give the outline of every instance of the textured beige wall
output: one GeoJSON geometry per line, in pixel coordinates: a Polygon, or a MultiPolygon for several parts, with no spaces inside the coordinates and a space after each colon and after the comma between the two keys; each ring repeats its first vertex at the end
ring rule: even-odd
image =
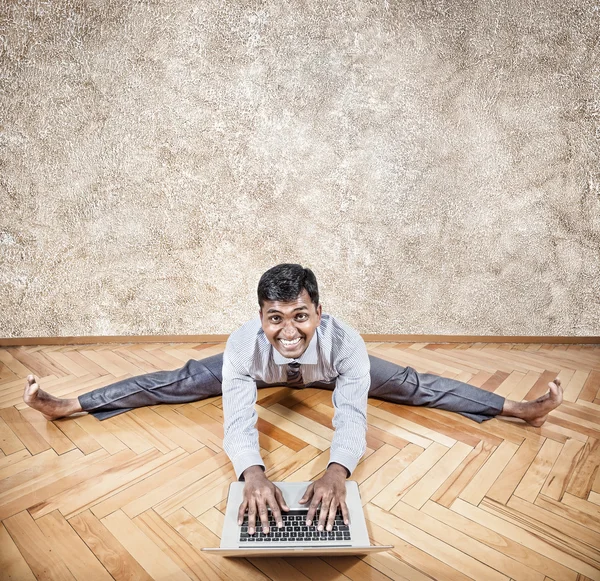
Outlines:
{"type": "Polygon", "coordinates": [[[256,312],[255,286],[262,271],[279,262],[294,261],[313,267],[320,281],[324,307],[366,333],[600,335],[600,60],[600,12],[596,1],[341,0],[337,2],[177,0],[0,0],[0,297],[0,337],[228,333],[256,312]]]}

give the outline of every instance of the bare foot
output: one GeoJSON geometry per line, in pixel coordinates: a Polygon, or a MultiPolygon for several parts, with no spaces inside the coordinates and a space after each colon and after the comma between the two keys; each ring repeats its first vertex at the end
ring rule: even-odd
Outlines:
{"type": "Polygon", "coordinates": [[[77,399],[61,399],[41,390],[33,375],[28,375],[24,392],[23,399],[26,404],[32,408],[40,412],[49,421],[76,413],[82,411],[81,407],[77,399]]]}
{"type": "Polygon", "coordinates": [[[559,406],[563,400],[563,391],[560,379],[557,377],[554,381],[549,383],[549,391],[544,395],[530,402],[524,402],[522,415],[520,417],[529,424],[535,427],[539,427],[544,424],[550,411],[559,406]]]}

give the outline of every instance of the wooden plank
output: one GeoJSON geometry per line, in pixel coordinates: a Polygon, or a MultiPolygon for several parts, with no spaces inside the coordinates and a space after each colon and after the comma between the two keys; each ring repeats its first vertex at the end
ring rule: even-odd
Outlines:
{"type": "Polygon", "coordinates": [[[90,471],[95,469],[94,464],[107,455],[103,449],[96,452],[65,466],[56,472],[51,472],[38,478],[32,483],[28,483],[21,488],[9,491],[0,507],[0,519],[16,514],[27,508],[33,514],[44,506],[47,499],[51,499],[53,495],[69,488],[74,481],[84,481],[90,471]]]}
{"type": "Polygon", "coordinates": [[[200,581],[210,580],[219,581],[224,578],[218,575],[213,569],[207,566],[205,556],[172,528],[168,523],[151,510],[148,510],[132,520],[136,526],[154,543],[187,575],[192,579],[200,581]]]}
{"type": "Polygon", "coordinates": [[[433,440],[414,433],[406,429],[399,425],[400,419],[390,412],[368,405],[367,414],[368,425],[372,425],[385,432],[388,432],[395,436],[412,443],[420,447],[425,448],[429,447],[433,442],[433,440]]]}
{"type": "Polygon", "coordinates": [[[27,408],[20,412],[25,419],[39,434],[59,455],[75,448],[74,443],[61,432],[53,423],[48,421],[38,412],[30,408],[27,408]]]}
{"type": "MultiPolygon", "coordinates": [[[[330,564],[326,558],[307,558],[299,557],[297,558],[287,558],[286,562],[291,566],[302,574],[306,579],[310,579],[315,581],[340,579],[345,580],[355,579],[357,574],[365,575],[364,571],[356,574],[353,571],[348,571],[351,576],[344,574],[340,569],[346,569],[351,567],[350,563],[345,564],[342,557],[337,558],[330,564]]],[[[365,578],[370,578],[371,573],[367,572],[365,578]]],[[[379,579],[382,577],[371,577],[374,579],[379,579]]],[[[388,577],[384,577],[385,580],[388,581],[388,577]]]]}
{"type": "Polygon", "coordinates": [[[359,485],[369,478],[400,451],[398,449],[388,444],[385,444],[377,450],[368,458],[359,464],[352,475],[352,480],[355,480],[359,485]]]}
{"type": "Polygon", "coordinates": [[[403,503],[415,508],[420,509],[443,484],[446,480],[468,456],[473,449],[469,446],[461,442],[457,442],[420,480],[418,486],[415,486],[406,493],[402,499],[403,503]]]}
{"type": "Polygon", "coordinates": [[[493,484],[515,454],[518,448],[515,444],[505,441],[494,451],[486,462],[470,482],[459,495],[460,498],[475,505],[479,504],[493,484]]]}
{"type": "Polygon", "coordinates": [[[403,518],[391,515],[373,504],[366,504],[365,509],[367,518],[400,538],[424,551],[457,570],[462,572],[473,579],[484,579],[488,581],[509,581],[508,577],[441,540],[429,533],[419,528],[403,518]]]}
{"type": "MultiPolygon", "coordinates": [[[[203,493],[203,491],[210,488],[213,482],[219,483],[226,475],[231,476],[231,468],[229,460],[225,453],[220,453],[209,459],[204,461],[199,465],[198,472],[203,473],[202,477],[198,478],[197,474],[188,485],[173,494],[168,495],[166,499],[159,503],[154,505],[154,510],[160,515],[164,517],[177,510],[192,499],[203,493]]],[[[181,477],[179,477],[180,483],[188,480],[181,477]]]]}
{"type": "Polygon", "coordinates": [[[543,443],[543,439],[537,441],[526,439],[506,466],[485,495],[500,503],[505,504],[518,486],[523,476],[529,468],[537,455],[543,443]]]}
{"type": "Polygon", "coordinates": [[[2,573],[2,578],[6,581],[35,581],[36,578],[29,566],[10,536],[2,523],[0,521],[0,570],[2,573]]]}
{"type": "MultiPolygon", "coordinates": [[[[330,424],[328,427],[329,421],[325,421],[325,425],[320,421],[316,421],[307,415],[295,411],[293,410],[298,407],[298,403],[293,409],[289,409],[279,404],[274,404],[268,410],[306,429],[330,442],[333,437],[334,431],[330,424]]],[[[321,416],[322,415],[317,412],[317,416],[321,416]]]]}
{"type": "Polygon", "coordinates": [[[128,414],[124,413],[107,419],[102,422],[102,426],[122,442],[129,448],[138,454],[141,454],[156,447],[163,454],[177,447],[165,445],[154,437],[144,432],[135,421],[130,418],[128,414]]]}
{"type": "Polygon", "coordinates": [[[152,577],[145,570],[106,527],[87,510],[68,520],[69,523],[116,581],[129,581],[134,579],[138,581],[152,581],[152,577]]]}
{"type": "Polygon", "coordinates": [[[68,371],[56,363],[51,361],[45,357],[43,353],[31,353],[22,348],[9,348],[7,351],[17,360],[23,364],[26,368],[30,370],[29,373],[42,377],[50,375],[60,376],[67,375],[68,371]]]}
{"type": "Polygon", "coordinates": [[[95,439],[108,453],[115,454],[121,451],[129,449],[123,442],[112,433],[99,421],[91,415],[83,415],[81,416],[73,417],[72,420],[89,435],[95,439]]]}
{"type": "Polygon", "coordinates": [[[33,455],[37,454],[50,448],[50,446],[31,425],[21,414],[19,411],[13,408],[0,409],[0,416],[8,426],[33,455]]]}
{"type": "Polygon", "coordinates": [[[567,485],[572,473],[577,465],[584,446],[582,442],[570,438],[564,445],[557,459],[541,489],[540,493],[556,500],[560,500],[565,492],[567,485]]]}
{"type": "Polygon", "coordinates": [[[165,437],[177,447],[180,447],[189,453],[195,452],[205,446],[196,438],[192,437],[180,428],[159,414],[152,408],[139,408],[132,411],[129,415],[136,418],[136,421],[145,425],[147,429],[153,429],[153,434],[157,437],[165,437]]]}
{"type": "Polygon", "coordinates": [[[589,374],[583,387],[579,395],[579,399],[589,402],[593,402],[597,398],[600,391],[600,371],[592,370],[589,374]]]}
{"type": "Polygon", "coordinates": [[[100,581],[113,581],[112,577],[92,552],[57,510],[35,521],[51,545],[53,550],[67,566],[75,578],[80,581],[87,581],[91,578],[100,581]],[[78,557],[73,558],[74,554],[78,557]]]}
{"type": "Polygon", "coordinates": [[[21,362],[14,358],[8,350],[4,349],[0,349],[0,361],[9,369],[20,378],[24,378],[31,373],[28,367],[25,367],[21,362]]]}
{"type": "Polygon", "coordinates": [[[436,502],[444,506],[449,507],[470,482],[473,477],[480,469],[494,451],[496,447],[482,440],[469,454],[430,498],[436,502]]]}
{"type": "Polygon", "coordinates": [[[578,398],[584,387],[590,374],[590,371],[576,370],[572,378],[564,388],[563,398],[565,402],[575,402],[578,398]]]}
{"type": "Polygon", "coordinates": [[[28,458],[32,458],[30,452],[24,448],[10,455],[0,457],[0,481],[3,477],[4,469],[10,466],[28,458]]]}
{"type": "Polygon", "coordinates": [[[431,440],[450,448],[456,444],[456,439],[434,429],[431,429],[419,422],[412,421],[406,418],[406,414],[402,413],[401,407],[396,404],[386,402],[379,407],[375,413],[377,417],[384,419],[401,427],[414,434],[417,434],[431,440]],[[384,411],[389,413],[389,415],[384,413],[384,411]]]}
{"type": "MultiPolygon", "coordinates": [[[[408,406],[403,406],[395,404],[387,404],[391,407],[386,407],[385,403],[382,403],[381,408],[392,412],[396,415],[421,426],[435,433],[444,435],[453,440],[462,442],[473,448],[481,441],[480,437],[474,436],[459,429],[449,426],[426,415],[417,413],[408,406]]],[[[386,443],[392,443],[386,439],[386,443]]]]}
{"type": "Polygon", "coordinates": [[[363,482],[359,487],[361,498],[363,505],[373,500],[381,493],[383,502],[388,503],[393,502],[393,490],[385,491],[386,487],[399,475],[415,460],[423,453],[423,449],[414,444],[410,444],[399,452],[390,460],[363,482]]]}
{"type": "Polygon", "coordinates": [[[52,545],[31,517],[27,511],[23,511],[3,521],[5,526],[13,540],[37,579],[43,581],[71,581],[75,579],[65,564],[56,553],[52,545]]]}
{"type": "Polygon", "coordinates": [[[284,431],[322,451],[328,449],[332,442],[319,434],[312,432],[298,424],[270,410],[264,408],[260,406],[256,406],[258,416],[284,431]]]}
{"type": "MultiPolygon", "coordinates": [[[[180,455],[177,450],[165,455],[160,455],[155,449],[140,455],[135,455],[128,450],[99,461],[96,466],[91,466],[89,470],[90,474],[88,478],[65,490],[59,492],[38,505],[30,509],[33,515],[38,518],[43,515],[57,509],[68,518],[100,502],[109,496],[118,492],[124,488],[150,475],[156,470],[170,463],[180,455]]],[[[77,482],[79,478],[72,479],[77,482]]]]}
{"type": "Polygon", "coordinates": [[[96,364],[90,359],[85,356],[82,352],[76,351],[65,352],[65,356],[77,365],[87,370],[91,374],[98,376],[110,375],[109,374],[106,369],[96,364]]]}
{"type": "MultiPolygon", "coordinates": [[[[559,548],[561,552],[570,557],[571,568],[584,575],[600,577],[600,554],[597,550],[599,534],[571,523],[566,519],[552,514],[533,504],[513,496],[506,505],[501,505],[488,499],[484,500],[481,505],[481,509],[500,515],[504,520],[513,524],[551,546],[559,548]],[[579,538],[567,535],[557,528],[557,526],[566,531],[588,531],[583,537],[586,541],[580,542],[579,538]],[[591,539],[593,544],[589,546],[587,541],[591,539]],[[560,545],[556,541],[560,539],[560,545]]],[[[567,560],[562,562],[567,564],[567,560]]]]}
{"type": "Polygon", "coordinates": [[[318,475],[325,471],[326,468],[329,463],[329,459],[330,455],[328,450],[317,455],[311,460],[307,462],[296,470],[289,473],[284,479],[285,480],[291,482],[307,482],[316,479],[318,475]]]}
{"type": "Polygon", "coordinates": [[[409,446],[399,453],[400,457],[410,459],[406,468],[395,478],[378,494],[372,499],[372,503],[388,511],[441,459],[448,450],[448,448],[434,441],[432,445],[421,453],[415,459],[414,455],[416,451],[414,446],[409,446]]]}
{"type": "MultiPolygon", "coordinates": [[[[563,579],[561,570],[556,568],[554,561],[525,547],[509,537],[501,535],[490,528],[436,503],[429,501],[423,507],[423,512],[432,517],[437,521],[465,534],[474,542],[484,544],[503,556],[507,560],[502,562],[503,570],[516,579],[522,578],[529,579],[543,579],[549,573],[556,574],[558,579],[563,579]]],[[[576,576],[569,571],[567,579],[572,579],[576,576]]]]}
{"type": "Polygon", "coordinates": [[[299,451],[306,446],[306,442],[305,442],[261,418],[257,419],[256,427],[259,432],[268,436],[283,445],[295,451],[299,451]]]}
{"type": "Polygon", "coordinates": [[[168,579],[174,581],[189,581],[190,577],[167,555],[132,522],[120,509],[105,518],[101,521],[109,531],[149,574],[153,579],[168,579]]]}
{"type": "MultiPolygon", "coordinates": [[[[581,510],[564,502],[564,496],[562,501],[558,501],[540,494],[536,499],[534,504],[558,516],[568,519],[577,524],[585,527],[600,534],[600,516],[595,516],[588,510],[581,510]]],[[[583,503],[588,502],[572,496],[583,503]]]]}
{"type": "Polygon", "coordinates": [[[102,448],[101,444],[77,424],[72,418],[64,418],[59,420],[55,420],[53,423],[71,442],[85,454],[89,454],[101,448],[102,448]]]}
{"type": "MultiPolygon", "coordinates": [[[[212,531],[184,510],[180,509],[169,515],[165,520],[184,538],[193,546],[198,549],[206,547],[218,547],[220,543],[219,537],[212,531]]],[[[270,579],[245,559],[214,559],[206,558],[204,563],[225,579],[231,578],[236,581],[240,579],[251,581],[262,581],[270,579]]]]}
{"type": "Polygon", "coordinates": [[[222,434],[222,427],[221,430],[221,435],[212,432],[196,422],[175,410],[169,406],[162,405],[151,408],[162,417],[178,427],[191,437],[199,441],[217,453],[223,451],[222,434]]]}
{"type": "Polygon", "coordinates": [[[565,506],[573,508],[591,517],[600,523],[600,506],[589,501],[572,495],[567,492],[563,497],[562,502],[565,506]]]}
{"type": "Polygon", "coordinates": [[[268,478],[273,481],[282,481],[319,455],[319,449],[309,445],[302,450],[291,455],[286,454],[284,459],[279,461],[275,465],[271,465],[269,458],[265,458],[265,463],[267,467],[266,473],[268,478]]]}
{"type": "Polygon", "coordinates": [[[6,501],[7,496],[21,494],[23,490],[35,487],[37,483],[50,477],[55,478],[62,468],[71,466],[83,458],[83,454],[78,450],[74,450],[60,457],[51,449],[37,455],[28,457],[17,463],[12,464],[4,468],[0,473],[0,503],[6,501]]]}
{"type": "MultiPolygon", "coordinates": [[[[423,581],[423,576],[428,581],[433,579],[436,581],[472,581],[471,578],[429,554],[427,550],[422,550],[379,525],[373,520],[369,518],[369,513],[366,513],[366,520],[370,535],[378,544],[389,544],[394,547],[390,551],[391,555],[396,557],[402,562],[406,563],[411,569],[415,569],[418,573],[414,578],[423,581]]],[[[408,580],[412,581],[413,577],[408,576],[408,580]]],[[[382,554],[375,554],[379,556],[382,554]]]]}
{"type": "Polygon", "coordinates": [[[562,450],[563,446],[551,440],[547,440],[542,447],[515,490],[514,494],[525,500],[534,502],[536,497],[540,492],[555,462],[562,450]]]}
{"type": "Polygon", "coordinates": [[[214,456],[214,452],[205,446],[200,450],[188,456],[179,457],[177,460],[153,474],[122,490],[109,496],[104,500],[94,505],[90,511],[100,519],[121,508],[131,519],[175,492],[182,487],[203,475],[202,463],[214,456]],[[185,480],[180,480],[181,476],[185,476],[185,480]]]}
{"type": "Polygon", "coordinates": [[[4,420],[0,416],[0,448],[4,454],[11,455],[26,448],[25,445],[17,436],[4,420]]]}
{"type": "Polygon", "coordinates": [[[69,375],[73,375],[80,378],[88,375],[90,371],[75,362],[64,353],[56,352],[47,352],[47,357],[52,361],[67,371],[69,375]]]}
{"type": "Polygon", "coordinates": [[[527,565],[543,573],[550,573],[554,579],[569,581],[577,581],[577,575],[576,568],[572,566],[579,564],[565,553],[521,528],[501,518],[496,514],[473,505],[458,498],[452,506],[451,510],[464,517],[499,535],[508,548],[514,543],[520,549],[522,555],[527,555],[527,565]]]}
{"type": "MultiPolygon", "coordinates": [[[[400,501],[391,511],[404,522],[409,522],[425,533],[447,544],[494,569],[498,573],[519,581],[542,581],[544,575],[506,556],[502,551],[497,550],[465,533],[464,529],[456,528],[447,524],[442,520],[435,518],[437,513],[446,511],[452,513],[447,509],[441,506],[437,511],[430,506],[435,503],[428,502],[429,511],[420,511],[400,501]]],[[[488,579],[488,576],[481,575],[474,578],[488,579]]]]}

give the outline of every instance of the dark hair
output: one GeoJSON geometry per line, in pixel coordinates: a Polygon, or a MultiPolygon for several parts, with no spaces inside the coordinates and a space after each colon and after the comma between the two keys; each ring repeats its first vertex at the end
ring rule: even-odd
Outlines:
{"type": "Polygon", "coordinates": [[[298,264],[290,264],[284,263],[271,268],[262,275],[259,282],[257,292],[259,305],[262,308],[265,301],[278,301],[289,302],[293,301],[301,294],[303,289],[307,291],[316,308],[319,304],[319,295],[317,281],[313,271],[298,264]]]}

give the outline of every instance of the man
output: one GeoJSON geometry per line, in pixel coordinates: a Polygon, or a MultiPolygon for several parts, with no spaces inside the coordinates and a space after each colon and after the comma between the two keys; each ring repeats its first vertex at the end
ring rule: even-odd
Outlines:
{"type": "MultiPolygon", "coordinates": [[[[309,386],[333,390],[334,432],[330,452],[330,461],[324,476],[311,484],[301,500],[311,504],[306,518],[309,527],[320,504],[318,528],[330,530],[338,507],[347,523],[348,513],[345,501],[345,480],[353,471],[365,450],[367,397],[373,397],[405,405],[421,405],[454,411],[479,422],[501,415],[517,417],[534,426],[542,426],[549,412],[562,403],[562,389],[558,378],[549,384],[549,393],[531,402],[516,402],[459,381],[417,372],[368,355],[364,342],[358,333],[332,316],[322,314],[316,278],[311,270],[296,264],[280,264],[264,273],[258,284],[259,319],[248,322],[229,337],[224,354],[197,361],[191,360],[182,369],[157,372],[127,379],[72,399],[60,399],[40,390],[33,376],[29,376],[23,400],[50,420],[86,410],[101,419],[137,407],[160,403],[183,403],[223,394],[224,447],[232,462],[237,476],[245,481],[244,498],[238,513],[240,523],[247,509],[250,524],[259,516],[264,532],[269,532],[269,507],[277,525],[282,526],[281,509],[288,510],[280,491],[266,478],[259,450],[255,406],[258,386],[281,385],[297,388],[309,386]]],[[[254,534],[254,527],[250,525],[248,533],[254,534]]]]}

